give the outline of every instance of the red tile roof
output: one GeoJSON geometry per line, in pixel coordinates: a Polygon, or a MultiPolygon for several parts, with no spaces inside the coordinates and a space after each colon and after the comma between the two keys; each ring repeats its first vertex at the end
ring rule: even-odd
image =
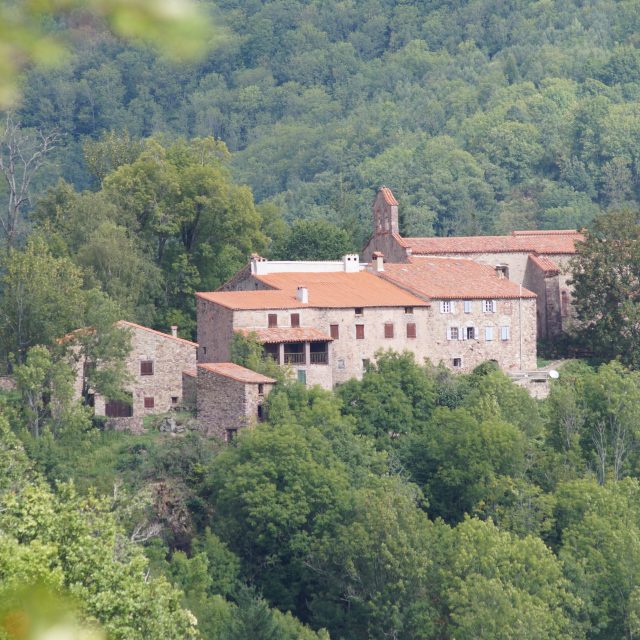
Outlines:
{"type": "Polygon", "coordinates": [[[331,336],[313,328],[299,327],[273,327],[275,328],[249,329],[244,328],[233,330],[244,335],[256,334],[257,339],[263,344],[270,343],[293,342],[307,342],[330,341],[334,340],[331,336]]]}
{"type": "Polygon", "coordinates": [[[473,299],[536,298],[535,294],[506,278],[500,278],[492,267],[477,263],[469,259],[459,258],[430,257],[412,260],[408,263],[385,263],[385,271],[376,273],[381,277],[391,281],[416,293],[434,299],[473,299]]]}
{"type": "Polygon", "coordinates": [[[398,206],[398,203],[390,189],[384,186],[379,188],[379,193],[381,193],[386,203],[392,206],[398,206]]]}
{"type": "Polygon", "coordinates": [[[194,347],[198,347],[197,343],[180,338],[176,337],[169,333],[169,334],[152,329],[148,327],[131,322],[123,320],[117,322],[118,326],[123,326],[135,329],[147,331],[168,339],[175,340],[194,347]]]}
{"type": "Polygon", "coordinates": [[[275,289],[266,291],[202,292],[196,294],[198,298],[209,301],[234,310],[271,309],[372,307],[419,306],[429,306],[426,302],[406,291],[365,271],[353,273],[337,272],[313,273],[277,273],[255,277],[275,289]],[[306,304],[297,301],[296,295],[298,286],[307,287],[310,301],[306,304]]]}
{"type": "Polygon", "coordinates": [[[560,273],[560,269],[558,265],[552,260],[546,257],[533,254],[529,254],[529,260],[545,273],[547,275],[557,275],[560,273]]]}
{"type": "Polygon", "coordinates": [[[244,383],[257,384],[267,383],[271,384],[276,383],[276,380],[231,362],[221,362],[219,363],[211,363],[199,364],[197,368],[215,373],[222,376],[244,383]]]}
{"type": "Polygon", "coordinates": [[[191,377],[196,377],[197,373],[197,370],[195,369],[187,369],[182,371],[182,374],[191,377]]]}
{"type": "Polygon", "coordinates": [[[544,254],[575,254],[575,242],[583,240],[583,235],[575,230],[554,230],[552,231],[515,231],[509,236],[484,236],[403,238],[405,246],[410,247],[413,255],[477,253],[509,253],[520,252],[544,254]]]}

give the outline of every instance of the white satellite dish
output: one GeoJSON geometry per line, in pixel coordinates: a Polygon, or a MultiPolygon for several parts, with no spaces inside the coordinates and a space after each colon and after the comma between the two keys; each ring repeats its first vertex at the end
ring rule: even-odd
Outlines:
{"type": "Polygon", "coordinates": [[[549,377],[553,379],[558,379],[559,377],[559,372],[556,370],[550,370],[549,373],[549,377]]]}

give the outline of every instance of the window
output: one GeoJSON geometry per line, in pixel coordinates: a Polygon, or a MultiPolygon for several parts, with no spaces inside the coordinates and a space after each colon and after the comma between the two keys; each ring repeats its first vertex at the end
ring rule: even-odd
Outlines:
{"type": "Polygon", "coordinates": [[[149,376],[154,374],[154,364],[152,360],[140,361],[140,375],[145,376],[149,376]]]}
{"type": "Polygon", "coordinates": [[[456,368],[461,368],[462,366],[462,358],[458,357],[459,358],[453,358],[453,367],[456,368]]]}
{"type": "Polygon", "coordinates": [[[356,339],[364,339],[365,337],[365,328],[363,324],[357,324],[356,327],[356,339]]]}
{"type": "Polygon", "coordinates": [[[414,313],[414,308],[412,307],[405,307],[405,314],[409,314],[409,315],[414,313]]]}
{"type": "Polygon", "coordinates": [[[146,409],[150,409],[154,408],[155,404],[154,397],[144,397],[144,408],[146,409]]]}
{"type": "Polygon", "coordinates": [[[297,381],[303,384],[306,385],[306,371],[304,370],[298,370],[297,373],[297,381]]]}
{"type": "Polygon", "coordinates": [[[393,338],[394,336],[394,327],[393,323],[385,323],[384,328],[384,337],[388,339],[389,338],[393,338]]]}
{"type": "Polygon", "coordinates": [[[406,326],[406,330],[407,338],[416,338],[416,324],[414,323],[408,323],[406,326]]]}
{"type": "Polygon", "coordinates": [[[467,327],[465,331],[466,331],[466,339],[471,340],[475,339],[475,327],[467,327]]]}
{"type": "Polygon", "coordinates": [[[464,303],[464,313],[471,313],[471,304],[472,304],[470,300],[465,300],[464,303]]]}
{"type": "Polygon", "coordinates": [[[485,340],[488,341],[492,341],[493,339],[493,327],[485,327],[485,340]]]}
{"type": "Polygon", "coordinates": [[[333,339],[339,339],[339,325],[337,324],[331,324],[330,327],[330,334],[333,339]]]}
{"type": "Polygon", "coordinates": [[[457,327],[451,327],[447,329],[447,339],[450,340],[459,340],[460,336],[459,328],[457,327]]]}
{"type": "Polygon", "coordinates": [[[258,422],[262,422],[264,418],[264,413],[263,406],[264,405],[260,404],[257,407],[257,418],[258,422]]]}
{"type": "Polygon", "coordinates": [[[205,346],[202,347],[203,353],[205,356],[207,352],[207,347],[205,346]]]}
{"type": "Polygon", "coordinates": [[[173,396],[172,395],[171,400],[172,405],[177,405],[179,400],[179,397],[175,396],[173,396]]]}
{"type": "Polygon", "coordinates": [[[354,311],[356,316],[363,316],[363,308],[355,308],[354,311]]]}
{"type": "Polygon", "coordinates": [[[364,371],[368,370],[368,369],[370,366],[370,359],[366,358],[364,359],[362,359],[362,367],[364,371]]]}
{"type": "Polygon", "coordinates": [[[496,301],[494,300],[483,300],[483,311],[486,313],[492,313],[496,312],[496,301]]]}
{"type": "Polygon", "coordinates": [[[278,326],[277,314],[268,314],[268,326],[269,328],[273,328],[278,326]]]}
{"type": "Polygon", "coordinates": [[[510,330],[509,326],[502,326],[501,329],[501,341],[505,341],[509,340],[510,335],[510,330]]]}
{"type": "Polygon", "coordinates": [[[441,313],[453,313],[453,307],[451,302],[449,301],[441,301],[440,304],[440,309],[441,313]]]}
{"type": "Polygon", "coordinates": [[[568,290],[562,290],[561,295],[561,316],[566,318],[569,314],[569,308],[570,298],[568,290]]]}
{"type": "Polygon", "coordinates": [[[294,313],[292,314],[291,315],[291,327],[295,328],[300,326],[300,317],[299,313],[294,313]]]}
{"type": "Polygon", "coordinates": [[[236,439],[237,435],[237,429],[226,429],[226,441],[227,443],[231,443],[236,439]]]}
{"type": "Polygon", "coordinates": [[[258,395],[262,396],[263,394],[264,396],[264,384],[260,383],[258,385],[258,395]]]}
{"type": "Polygon", "coordinates": [[[337,361],[337,368],[342,370],[346,368],[345,361],[343,358],[339,358],[337,361]]]}

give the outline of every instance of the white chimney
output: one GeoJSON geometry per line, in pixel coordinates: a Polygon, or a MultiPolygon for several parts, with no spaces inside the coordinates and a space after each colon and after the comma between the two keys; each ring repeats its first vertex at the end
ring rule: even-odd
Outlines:
{"type": "Polygon", "coordinates": [[[343,257],[344,271],[347,273],[352,273],[360,271],[359,258],[358,254],[347,254],[343,257]]]}
{"type": "Polygon", "coordinates": [[[374,262],[374,267],[376,272],[384,272],[384,253],[376,251],[372,255],[374,262]]]}
{"type": "Polygon", "coordinates": [[[172,325],[171,328],[171,333],[174,338],[178,337],[178,326],[176,325],[172,325]]]}
{"type": "Polygon", "coordinates": [[[308,304],[309,300],[308,288],[303,286],[298,286],[297,290],[297,294],[296,297],[298,301],[304,304],[308,304]]]}

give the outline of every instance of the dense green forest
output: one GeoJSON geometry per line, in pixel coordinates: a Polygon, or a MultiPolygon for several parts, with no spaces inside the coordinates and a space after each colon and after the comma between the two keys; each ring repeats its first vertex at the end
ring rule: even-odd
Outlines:
{"type": "MultiPolygon", "coordinates": [[[[53,626],[92,640],[314,640],[620,640],[640,636],[640,225],[638,220],[640,125],[640,2],[324,0],[224,0],[200,4],[216,26],[207,55],[184,63],[157,49],[166,32],[156,30],[149,45],[130,40],[144,34],[144,20],[124,39],[112,20],[128,3],[93,3],[107,12],[100,18],[76,7],[53,17],[48,3],[33,3],[39,30],[68,44],[54,66],[30,65],[12,89],[21,96],[0,132],[0,337],[0,359],[16,385],[0,391],[0,640],[40,640],[39,630],[53,626]],[[184,338],[195,336],[194,291],[216,289],[256,252],[277,259],[329,259],[359,248],[369,233],[371,197],[385,183],[399,199],[403,234],[506,233],[515,228],[589,228],[573,268],[580,333],[569,340],[594,359],[564,364],[547,400],[538,402],[487,363],[468,375],[453,375],[434,363],[416,363],[410,354],[380,353],[363,377],[328,392],[281,380],[268,401],[268,420],[227,447],[188,429],[179,435],[162,433],[153,419],[142,436],[108,431],[87,405],[88,388],[116,400],[123,387],[127,336],[113,324],[122,317],[165,330],[177,323],[184,338]],[[83,359],[83,398],[73,400],[74,364],[83,359]]],[[[259,370],[270,367],[250,345],[238,345],[236,361],[259,370]]]]}
{"type": "Polygon", "coordinates": [[[65,137],[42,183],[53,183],[59,175],[80,190],[98,186],[83,157],[82,145],[110,130],[127,131],[135,140],[162,133],[172,139],[212,136],[223,141],[233,154],[230,163],[234,180],[250,185],[256,201],[275,203],[288,219],[318,218],[342,225],[359,245],[369,229],[368,216],[373,189],[384,183],[392,188],[402,204],[404,230],[408,235],[508,231],[515,227],[572,227],[586,225],[597,211],[637,199],[640,65],[637,43],[639,6],[636,1],[545,2],[476,0],[471,2],[325,1],[280,0],[247,2],[219,1],[214,19],[230,31],[199,64],[179,65],[151,51],[124,44],[86,20],[58,22],[53,28],[70,32],[75,51],[59,69],[33,70],[26,79],[18,115],[23,126],[58,131],[65,137]]]}

